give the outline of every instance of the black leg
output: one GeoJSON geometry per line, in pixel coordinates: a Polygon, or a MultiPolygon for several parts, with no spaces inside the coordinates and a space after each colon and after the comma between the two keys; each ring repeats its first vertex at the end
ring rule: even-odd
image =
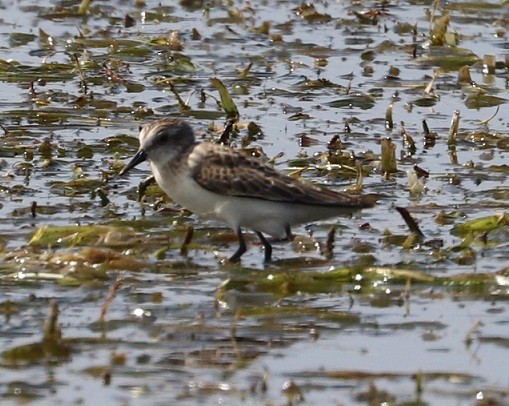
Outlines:
{"type": "Polygon", "coordinates": [[[271,261],[272,251],[272,247],[268,240],[265,238],[261,232],[255,230],[255,233],[263,244],[265,253],[264,262],[269,262],[271,261]]]}
{"type": "Polygon", "coordinates": [[[237,250],[229,259],[230,262],[238,262],[243,254],[245,253],[247,249],[246,245],[242,232],[241,228],[239,227],[236,231],[239,243],[239,246],[237,250]]]}
{"type": "Polygon", "coordinates": [[[294,237],[295,237],[291,231],[290,225],[288,224],[286,224],[285,229],[286,238],[290,241],[293,241],[294,237]]]}

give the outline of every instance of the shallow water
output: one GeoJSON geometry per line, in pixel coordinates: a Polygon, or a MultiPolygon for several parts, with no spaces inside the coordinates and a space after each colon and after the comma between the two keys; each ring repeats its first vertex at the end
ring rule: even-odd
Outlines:
{"type": "Polygon", "coordinates": [[[254,5],[246,2],[185,2],[162,8],[156,0],[144,3],[94,1],[86,16],[75,14],[79,2],[3,2],[0,17],[0,142],[0,312],[6,317],[1,325],[0,397],[8,403],[223,404],[376,404],[386,402],[397,404],[505,404],[508,387],[508,226],[505,216],[488,233],[461,234],[453,227],[507,210],[509,193],[507,173],[508,131],[507,2],[452,2],[440,4],[434,15],[440,17],[445,7],[451,17],[449,29],[467,55],[450,46],[428,47],[432,1],[368,2],[314,2],[316,13],[303,18],[300,2],[267,0],[254,5]],[[236,248],[233,234],[223,226],[182,212],[166,199],[163,211],[154,211],[162,192],[152,187],[143,203],[137,202],[137,184],[150,173],[142,165],[125,178],[115,178],[121,166],[136,150],[138,125],[163,116],[187,116],[201,139],[217,138],[227,117],[215,101],[220,96],[209,80],[215,76],[225,83],[241,113],[235,147],[258,147],[270,158],[277,156],[276,168],[289,172],[306,167],[302,177],[340,190],[356,182],[352,159],[342,166],[333,165],[326,143],[339,134],[343,149],[361,161],[365,172],[362,193],[380,193],[379,205],[354,216],[295,228],[296,242],[274,244],[274,263],[265,266],[256,237],[248,237],[249,248],[240,265],[220,265],[236,248]],[[64,346],[70,346],[70,356],[9,356],[15,348],[41,342],[49,300],[57,299],[64,346]],[[398,171],[386,180],[380,169],[380,140],[390,136],[397,147],[398,171]],[[409,232],[394,206],[408,207],[429,243],[404,245],[409,232]],[[406,174],[416,165],[430,172],[423,195],[411,195],[406,174]],[[111,285],[118,277],[123,281],[102,323],[97,321],[111,285]],[[337,226],[332,258],[320,254],[331,226],[337,226]],[[448,143],[450,122],[456,109],[461,116],[456,142],[448,143]],[[458,84],[458,68],[468,61],[473,84],[458,84]],[[482,57],[492,53],[498,64],[493,74],[483,74],[482,57]],[[179,250],[188,226],[194,226],[194,239],[183,257],[179,250]],[[434,145],[425,144],[422,120],[438,135],[434,145]],[[400,121],[416,143],[415,153],[403,144],[400,121]],[[183,112],[169,86],[170,79],[190,109],[183,112]],[[244,124],[257,123],[264,133],[250,138],[244,124]],[[386,130],[386,110],[392,101],[394,129],[386,130]],[[171,31],[179,31],[183,49],[168,39],[171,31]],[[42,226],[50,226],[39,240],[31,237],[42,226]],[[441,67],[430,93],[423,91],[441,67]],[[134,19],[133,27],[124,27],[126,13],[134,19]],[[283,390],[292,381],[293,393],[283,390]],[[498,111],[488,124],[480,123],[498,111]],[[253,64],[244,76],[238,72],[253,64]],[[313,139],[302,146],[303,136],[313,139]]]}

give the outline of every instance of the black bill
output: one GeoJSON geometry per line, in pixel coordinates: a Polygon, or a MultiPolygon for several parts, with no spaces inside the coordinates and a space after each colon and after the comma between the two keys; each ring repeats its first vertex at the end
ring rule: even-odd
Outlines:
{"type": "Polygon", "coordinates": [[[141,163],[148,159],[148,156],[144,149],[139,149],[137,153],[136,153],[128,164],[119,172],[119,176],[123,175],[136,166],[141,163]]]}

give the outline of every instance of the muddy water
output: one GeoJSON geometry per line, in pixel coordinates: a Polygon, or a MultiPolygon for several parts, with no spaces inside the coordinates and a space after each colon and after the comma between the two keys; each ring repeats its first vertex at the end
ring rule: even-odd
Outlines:
{"type": "Polygon", "coordinates": [[[0,11],[0,147],[0,308],[5,320],[0,324],[2,402],[164,404],[271,404],[298,403],[347,404],[425,402],[432,404],[504,404],[508,383],[507,284],[508,236],[507,219],[508,179],[507,2],[458,2],[434,5],[429,1],[386,2],[316,2],[313,9],[293,1],[183,3],[161,7],[159,2],[93,2],[84,16],[77,13],[78,2],[4,2],[0,11]],[[355,183],[355,159],[364,167],[363,192],[381,194],[380,204],[353,217],[299,227],[295,243],[274,243],[274,263],[265,266],[256,238],[251,238],[241,265],[226,266],[219,263],[236,249],[234,236],[224,226],[181,211],[152,186],[142,204],[137,201],[137,185],[149,172],[143,165],[126,179],[115,178],[124,161],[136,151],[138,125],[164,116],[186,116],[202,139],[218,138],[227,116],[216,101],[220,96],[209,80],[216,76],[227,86],[241,114],[234,146],[260,149],[287,173],[301,170],[304,178],[341,190],[355,183]],[[387,178],[380,168],[380,140],[390,136],[397,147],[398,171],[387,178]],[[395,206],[408,207],[426,237],[424,242],[409,243],[409,231],[395,206]],[[451,17],[443,46],[430,46],[430,17],[436,21],[446,13],[451,17]],[[44,327],[52,298],[58,300],[61,337],[51,342],[44,327]],[[423,194],[411,194],[406,173],[417,165],[429,172],[423,194]],[[473,220],[498,215],[492,224],[467,233],[458,228],[473,220]],[[336,227],[333,255],[321,254],[331,226],[336,227]],[[116,279],[122,280],[101,323],[98,318],[116,279]],[[455,141],[448,136],[454,111],[461,114],[455,141]],[[195,234],[185,256],[180,249],[189,225],[195,234]],[[487,74],[482,62],[484,55],[495,55],[495,71],[487,74]],[[458,69],[468,64],[472,82],[458,83],[458,69]],[[326,145],[337,134],[343,146],[331,154],[326,145]],[[434,142],[425,141],[422,120],[436,133],[434,142]],[[401,122],[415,142],[415,151],[403,141],[401,122]],[[386,113],[391,102],[394,129],[386,129],[386,113]],[[247,123],[259,124],[262,132],[250,137],[247,123]],[[170,81],[189,108],[179,106],[170,81]]]}

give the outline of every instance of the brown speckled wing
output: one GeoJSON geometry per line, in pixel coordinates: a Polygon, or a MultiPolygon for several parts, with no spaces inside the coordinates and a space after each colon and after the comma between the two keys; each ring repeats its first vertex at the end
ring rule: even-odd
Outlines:
{"type": "Polygon", "coordinates": [[[204,188],[213,192],[230,196],[247,197],[271,201],[332,207],[347,207],[356,208],[369,207],[374,204],[374,198],[367,196],[351,196],[347,194],[333,191],[310,183],[293,179],[277,171],[269,165],[265,164],[258,159],[245,155],[241,151],[211,144],[204,143],[197,146],[189,157],[189,162],[193,172],[193,179],[204,188]]]}

